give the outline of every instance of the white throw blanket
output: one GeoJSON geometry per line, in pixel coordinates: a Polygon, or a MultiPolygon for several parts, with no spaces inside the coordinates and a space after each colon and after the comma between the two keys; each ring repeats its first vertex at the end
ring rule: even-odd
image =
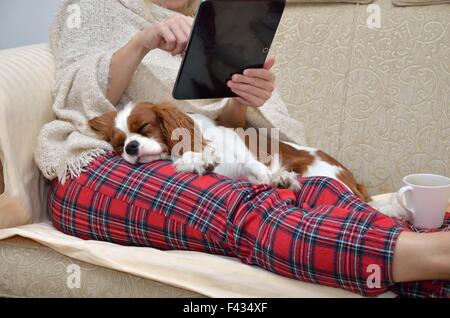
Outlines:
{"type": "MultiPolygon", "coordinates": [[[[161,21],[176,13],[143,0],[64,0],[51,30],[50,45],[56,61],[56,82],[54,90],[54,111],[58,119],[44,126],[39,136],[35,157],[37,164],[46,178],[51,179],[56,177],[63,183],[67,177],[77,177],[95,157],[112,149],[109,144],[98,139],[87,124],[87,120],[116,109],[106,98],[110,65],[114,52],[124,45],[139,31],[156,22],[161,21]]],[[[171,93],[181,61],[181,56],[174,57],[170,54],[161,50],[154,50],[143,59],[120,103],[142,100],[153,102],[172,101],[180,109],[187,112],[202,113],[215,119],[228,100],[173,101],[171,93]]],[[[249,109],[248,121],[252,126],[269,128],[276,127],[281,128],[281,138],[288,139],[300,144],[305,144],[303,125],[289,116],[286,106],[276,91],[272,98],[260,109],[249,109]]]]}

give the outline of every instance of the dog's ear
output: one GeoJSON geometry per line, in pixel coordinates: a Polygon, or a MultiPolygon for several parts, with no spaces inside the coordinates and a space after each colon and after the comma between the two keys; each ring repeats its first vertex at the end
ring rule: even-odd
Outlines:
{"type": "Polygon", "coordinates": [[[173,105],[169,103],[163,103],[158,105],[154,105],[153,109],[155,112],[159,120],[162,133],[170,152],[171,152],[175,146],[178,146],[179,155],[182,155],[186,151],[190,151],[201,152],[205,143],[200,130],[195,124],[191,117],[179,110],[173,105]]]}
{"type": "Polygon", "coordinates": [[[117,114],[116,110],[112,112],[106,113],[103,115],[92,119],[88,121],[88,123],[92,130],[94,130],[99,137],[104,140],[110,142],[113,134],[114,128],[114,122],[117,115],[117,114]]]}

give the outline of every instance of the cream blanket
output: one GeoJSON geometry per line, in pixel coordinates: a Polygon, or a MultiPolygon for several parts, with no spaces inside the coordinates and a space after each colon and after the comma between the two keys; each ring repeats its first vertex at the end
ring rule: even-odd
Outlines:
{"type": "MultiPolygon", "coordinates": [[[[111,150],[111,145],[98,139],[86,123],[88,119],[116,109],[105,97],[108,83],[110,65],[114,52],[127,43],[135,33],[153,23],[163,20],[176,13],[143,0],[64,0],[50,32],[50,45],[56,61],[56,79],[53,109],[58,119],[44,126],[39,136],[35,157],[37,163],[44,176],[49,179],[57,178],[63,183],[67,177],[77,177],[90,162],[97,156],[111,150]]],[[[181,61],[181,56],[174,57],[161,50],[153,50],[146,57],[138,68],[128,88],[121,101],[121,105],[131,100],[144,100],[154,102],[173,101],[178,108],[187,112],[202,113],[213,118],[217,116],[228,100],[172,101],[171,93],[181,61]]],[[[281,137],[305,145],[303,125],[289,116],[286,106],[276,91],[272,98],[260,109],[249,109],[248,123],[256,127],[281,127],[281,137]]]]}

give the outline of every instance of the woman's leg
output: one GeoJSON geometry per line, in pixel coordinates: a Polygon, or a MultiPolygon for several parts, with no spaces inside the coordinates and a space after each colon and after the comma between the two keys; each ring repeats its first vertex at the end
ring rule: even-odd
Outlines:
{"type": "Polygon", "coordinates": [[[290,278],[342,288],[366,295],[375,295],[386,290],[391,283],[389,266],[392,255],[390,244],[398,234],[398,230],[380,227],[372,231],[367,214],[361,213],[348,217],[348,210],[329,206],[325,210],[318,208],[302,209],[294,205],[295,193],[288,190],[278,190],[262,185],[255,186],[245,181],[231,180],[215,175],[199,176],[187,173],[176,173],[172,164],[163,161],[134,166],[127,163],[117,156],[99,157],[77,180],[68,180],[64,186],[54,182],[48,202],[54,225],[62,232],[85,239],[101,240],[126,245],[149,246],[165,250],[170,249],[191,250],[238,257],[244,263],[258,265],[268,270],[290,278]],[[374,263],[381,268],[381,286],[375,289],[368,289],[366,281],[369,275],[364,268],[374,263]]]}
{"type": "Polygon", "coordinates": [[[112,242],[123,245],[149,246],[165,250],[172,249],[187,250],[230,255],[230,251],[226,247],[226,206],[233,184],[239,184],[216,176],[199,177],[193,174],[178,174],[169,162],[160,161],[142,165],[130,165],[119,156],[109,155],[97,158],[77,179],[69,179],[63,186],[54,179],[48,198],[49,212],[54,225],[60,231],[80,238],[112,242]]]}
{"type": "MultiPolygon", "coordinates": [[[[409,282],[413,281],[437,279],[450,280],[450,232],[424,233],[417,233],[405,231],[400,235],[396,244],[393,265],[393,278],[395,282],[409,282]]],[[[376,212],[380,217],[385,218],[372,207],[353,195],[350,191],[339,182],[332,179],[320,178],[300,178],[300,182],[303,188],[297,196],[297,202],[315,207],[322,205],[330,205],[347,208],[353,211],[373,213],[376,212]]]]}
{"type": "Polygon", "coordinates": [[[304,178],[300,191],[276,190],[262,186],[254,186],[250,192],[240,192],[243,198],[234,214],[233,227],[230,243],[235,249],[236,253],[243,262],[257,265],[276,273],[303,281],[341,288],[367,296],[375,296],[386,291],[394,284],[391,267],[396,239],[403,229],[393,220],[385,217],[375,210],[365,210],[354,205],[353,209],[344,204],[352,198],[342,199],[347,196],[331,178],[304,178]],[[371,282],[375,273],[377,280],[371,282]]]}
{"type": "MultiPolygon", "coordinates": [[[[54,183],[49,199],[50,212],[55,226],[65,233],[87,239],[102,240],[127,245],[150,246],[162,249],[181,249],[235,256],[245,263],[256,264],[275,273],[300,280],[342,288],[365,295],[376,295],[386,290],[394,283],[390,273],[396,239],[401,232],[398,224],[374,211],[359,211],[358,204],[352,205],[353,209],[328,205],[335,200],[330,197],[337,185],[325,178],[316,181],[315,189],[323,194],[298,206],[295,193],[288,190],[275,190],[267,186],[253,186],[247,182],[225,179],[215,175],[199,177],[193,174],[180,174],[175,172],[173,166],[167,162],[156,162],[144,165],[132,166],[116,156],[106,156],[91,164],[78,179],[68,181],[64,186],[54,183]],[[380,268],[379,286],[368,286],[367,281],[371,273],[368,269],[374,265],[380,268]]],[[[303,189],[305,196],[310,189],[306,185],[303,189]]]]}
{"type": "MultiPolygon", "coordinates": [[[[397,240],[392,265],[392,280],[397,283],[416,282],[405,284],[396,284],[392,289],[398,292],[407,295],[423,296],[436,294],[436,290],[441,289],[442,295],[448,296],[450,292],[450,282],[423,282],[427,280],[450,280],[450,232],[422,233],[413,233],[410,228],[404,228],[397,240]]],[[[376,213],[377,217],[383,219],[389,219],[385,222],[393,221],[356,197],[338,181],[320,177],[315,178],[299,178],[302,189],[296,194],[296,204],[300,206],[317,208],[321,206],[333,205],[339,207],[343,207],[356,212],[376,213]]],[[[445,223],[450,224],[449,219],[445,223]]]]}

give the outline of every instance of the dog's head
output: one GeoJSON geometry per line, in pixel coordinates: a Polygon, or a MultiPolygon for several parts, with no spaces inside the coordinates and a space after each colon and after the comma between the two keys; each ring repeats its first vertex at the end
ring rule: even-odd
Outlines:
{"type": "MultiPolygon", "coordinates": [[[[175,108],[172,104],[166,103],[159,104],[143,103],[129,104],[122,110],[111,112],[89,120],[89,125],[97,134],[102,139],[110,142],[116,152],[122,155],[125,160],[133,164],[138,163],[144,163],[166,158],[172,151],[175,146],[182,141],[185,144],[184,138],[189,138],[189,150],[195,149],[195,139],[201,137],[193,121],[189,116],[175,108]],[[173,134],[176,129],[182,129],[183,134],[173,134]]],[[[181,147],[178,151],[186,151],[186,148],[181,147]]]]}

